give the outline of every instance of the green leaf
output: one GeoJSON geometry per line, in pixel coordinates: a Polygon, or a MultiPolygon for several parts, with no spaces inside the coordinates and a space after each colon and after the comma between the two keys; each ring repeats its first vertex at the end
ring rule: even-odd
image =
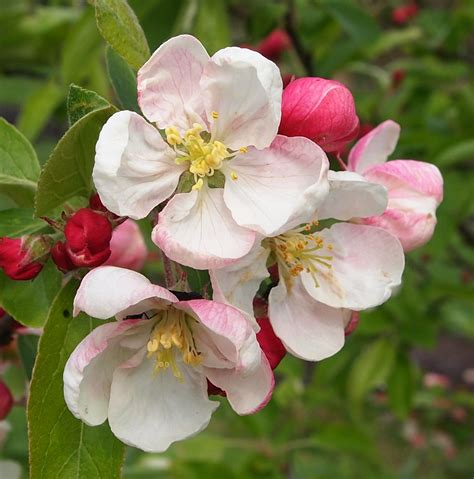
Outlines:
{"type": "Polygon", "coordinates": [[[354,362],[348,378],[348,390],[350,398],[356,405],[361,402],[366,394],[374,387],[384,384],[392,368],[396,352],[394,344],[387,339],[381,338],[374,342],[358,356],[354,362]]]}
{"type": "Polygon", "coordinates": [[[124,447],[112,434],[107,424],[95,427],[87,426],[72,416],[65,403],[63,393],[63,371],[67,360],[76,346],[94,327],[103,322],[97,321],[83,314],[72,319],[72,302],[78,286],[78,281],[71,281],[65,285],[52,304],[40,343],[32,380],[28,405],[30,452],[30,479],[48,479],[52,478],[71,479],[93,478],[100,479],[110,479],[119,478],[123,460],[124,447]]]}
{"type": "Polygon", "coordinates": [[[115,107],[110,107],[90,112],[74,124],[61,139],[52,153],[41,174],[38,184],[35,206],[35,212],[38,217],[46,215],[55,208],[61,206],[68,200],[76,196],[89,197],[92,190],[92,172],[94,161],[96,143],[102,126],[113,113],[117,111],[115,107]]]}
{"type": "Polygon", "coordinates": [[[392,408],[399,418],[403,419],[407,417],[410,411],[410,409],[414,392],[414,378],[412,366],[406,355],[404,355],[397,358],[397,360],[393,370],[388,380],[388,392],[389,402],[392,408]]]}
{"type": "Polygon", "coordinates": [[[39,339],[39,336],[34,334],[23,335],[18,336],[17,342],[19,355],[27,376],[29,380],[31,380],[33,368],[36,356],[39,339]]]}
{"type": "Polygon", "coordinates": [[[4,236],[15,237],[20,237],[27,234],[31,234],[46,228],[46,223],[42,220],[33,217],[34,212],[32,208],[14,208],[0,211],[0,237],[4,236]]]}
{"type": "Polygon", "coordinates": [[[20,206],[31,206],[33,203],[34,194],[40,171],[40,166],[35,152],[28,140],[12,125],[2,118],[0,118],[0,192],[8,196],[20,206]]]}
{"type": "Polygon", "coordinates": [[[20,115],[17,124],[19,129],[30,141],[34,141],[41,132],[60,101],[62,100],[64,92],[62,88],[51,80],[43,84],[37,89],[27,98],[20,115]]]}
{"type": "Polygon", "coordinates": [[[116,96],[119,101],[120,105],[123,109],[130,110],[140,113],[140,109],[137,100],[137,84],[136,75],[134,72],[121,56],[114,51],[111,47],[107,47],[106,54],[106,58],[107,70],[109,78],[116,96]]]}
{"type": "Polygon", "coordinates": [[[147,41],[143,31],[134,12],[125,0],[96,0],[95,5],[96,18],[98,29],[103,37],[115,51],[121,55],[131,67],[137,70],[148,60],[150,53],[147,41]]]}
{"type": "Polygon", "coordinates": [[[227,4],[221,0],[203,0],[199,2],[199,7],[193,31],[196,37],[200,39],[211,55],[220,49],[228,46],[231,42],[229,25],[229,21],[227,13],[227,4]]]}
{"type": "Polygon", "coordinates": [[[341,1],[331,0],[323,5],[327,12],[338,22],[342,29],[346,31],[357,45],[367,45],[376,40],[380,35],[380,28],[374,19],[362,8],[352,3],[341,1]]]}
{"type": "Polygon", "coordinates": [[[109,102],[95,92],[81,87],[71,83],[67,100],[67,108],[69,124],[71,126],[87,114],[94,111],[111,106],[109,102]]]}
{"type": "Polygon", "coordinates": [[[474,156],[474,140],[470,139],[469,140],[461,141],[443,150],[433,161],[437,166],[442,167],[454,166],[460,163],[466,162],[471,160],[474,156]]]}
{"type": "Polygon", "coordinates": [[[207,270],[198,270],[188,267],[183,267],[186,273],[188,283],[192,291],[200,294],[206,298],[212,298],[212,288],[209,273],[207,270]]]}
{"type": "Polygon", "coordinates": [[[57,269],[53,262],[49,261],[37,277],[31,281],[15,281],[0,272],[0,305],[13,317],[23,325],[31,327],[42,327],[46,319],[51,303],[56,295],[60,288],[62,275],[57,269]]]}

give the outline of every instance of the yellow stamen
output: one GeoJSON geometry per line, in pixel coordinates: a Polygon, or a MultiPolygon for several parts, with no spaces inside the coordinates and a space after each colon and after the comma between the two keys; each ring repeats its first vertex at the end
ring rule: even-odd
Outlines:
{"type": "Polygon", "coordinates": [[[322,273],[321,268],[331,269],[333,256],[321,254],[325,248],[329,252],[333,251],[333,244],[326,245],[324,239],[320,235],[306,234],[318,223],[315,221],[310,224],[289,231],[281,235],[272,238],[271,243],[276,256],[280,272],[289,281],[303,272],[309,273],[318,287],[317,275],[322,273]]]}
{"type": "Polygon", "coordinates": [[[235,171],[232,171],[231,174],[231,179],[235,181],[238,179],[238,176],[235,171]]]}
{"type": "Polygon", "coordinates": [[[211,115],[214,120],[217,120],[219,117],[219,113],[217,111],[213,111],[212,110],[211,115]]]}
{"type": "Polygon", "coordinates": [[[175,353],[180,353],[184,363],[188,365],[197,366],[202,362],[201,354],[197,351],[192,332],[191,326],[192,318],[186,316],[184,312],[175,310],[169,310],[164,312],[162,316],[157,322],[151,333],[150,338],[147,344],[147,355],[149,358],[154,356],[156,360],[155,371],[157,373],[161,372],[171,367],[174,376],[180,380],[184,379],[176,361],[175,353]]]}
{"type": "Polygon", "coordinates": [[[239,148],[239,151],[242,153],[246,153],[248,152],[248,148],[244,146],[244,147],[239,148]]]}

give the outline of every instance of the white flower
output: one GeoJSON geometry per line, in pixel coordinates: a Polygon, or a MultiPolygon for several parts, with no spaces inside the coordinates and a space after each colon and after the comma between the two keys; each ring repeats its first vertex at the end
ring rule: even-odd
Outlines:
{"type": "Polygon", "coordinates": [[[163,43],[140,70],[138,76],[139,103],[145,116],[154,126],[135,113],[124,111],[114,114],[103,127],[97,144],[93,179],[104,205],[112,212],[137,219],[145,217],[153,208],[171,198],[160,214],[151,238],[168,257],[183,264],[202,269],[223,267],[248,254],[254,243],[256,234],[275,235],[285,223],[295,225],[309,220],[328,191],[327,171],[329,162],[321,148],[306,138],[277,135],[281,112],[282,81],[277,66],[256,52],[236,47],[223,49],[210,57],[197,39],[188,35],[181,35],[163,43]],[[182,185],[188,180],[188,188],[182,185]]]}
{"type": "Polygon", "coordinates": [[[174,442],[196,434],[206,427],[218,403],[208,399],[207,379],[214,385],[224,390],[233,409],[240,414],[250,414],[262,408],[270,399],[274,384],[272,370],[256,339],[255,332],[242,314],[233,307],[208,300],[179,301],[177,297],[136,272],[111,266],[95,268],[85,276],[77,293],[74,304],[75,315],[82,311],[96,318],[104,319],[114,316],[119,320],[97,327],[76,348],[67,362],[64,373],[64,393],[67,406],[75,416],[91,426],[102,424],[107,418],[113,433],[125,443],[147,451],[164,451],[174,442]]]}
{"type": "MultiPolygon", "coordinates": [[[[298,228],[290,228],[285,232],[273,237],[265,239],[240,261],[226,268],[211,271],[214,299],[232,304],[252,315],[252,300],[262,279],[268,277],[267,264],[277,266],[279,277],[278,285],[270,290],[268,315],[276,334],[292,354],[307,360],[321,360],[336,353],[344,345],[344,326],[349,320],[352,312],[378,306],[389,298],[394,288],[400,284],[404,265],[403,250],[397,238],[381,228],[348,223],[337,223],[328,228],[320,229],[317,221],[298,228]]],[[[362,217],[382,213],[387,203],[386,192],[382,186],[369,183],[357,174],[344,172],[340,173],[330,172],[331,191],[318,213],[319,220],[330,218],[346,220],[356,216],[362,217]]]]}

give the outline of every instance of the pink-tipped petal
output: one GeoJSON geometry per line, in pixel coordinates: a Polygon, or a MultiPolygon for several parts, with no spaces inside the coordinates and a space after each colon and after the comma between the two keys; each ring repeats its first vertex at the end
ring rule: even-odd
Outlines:
{"type": "Polygon", "coordinates": [[[203,93],[203,99],[208,117],[211,125],[210,130],[213,138],[220,141],[233,150],[252,145],[258,148],[265,148],[271,143],[277,133],[279,121],[278,111],[275,111],[274,94],[267,91],[260,80],[257,69],[252,63],[240,61],[238,57],[235,62],[232,55],[227,53],[206,64],[200,86],[203,93]],[[217,113],[218,118],[214,119],[217,113]]]}
{"type": "Polygon", "coordinates": [[[376,127],[358,141],[350,151],[348,159],[348,166],[349,170],[362,174],[369,167],[378,164],[385,163],[387,159],[393,152],[397,144],[400,133],[400,126],[392,120],[387,120],[376,127]]]}
{"type": "Polygon", "coordinates": [[[167,290],[150,282],[146,277],[137,272],[112,266],[103,266],[90,271],[83,279],[74,299],[74,316],[83,311],[94,318],[105,319],[115,316],[120,319],[133,314],[138,314],[153,309],[163,309],[168,304],[176,302],[177,298],[167,290]]]}
{"type": "Polygon", "coordinates": [[[128,216],[135,219],[143,218],[154,208],[170,196],[176,188],[181,174],[187,167],[175,163],[176,154],[164,141],[157,129],[148,123],[138,114],[128,111],[122,111],[113,115],[102,128],[96,147],[95,165],[93,171],[93,180],[102,201],[108,210],[120,216],[128,216]]]}
{"type": "Polygon", "coordinates": [[[365,174],[366,178],[379,183],[388,189],[388,205],[387,210],[383,215],[366,218],[363,223],[384,228],[399,238],[405,251],[410,251],[423,245],[431,239],[436,225],[436,210],[443,198],[443,179],[437,167],[431,164],[412,160],[394,160],[382,165],[377,165],[368,169],[365,174]]]}
{"type": "Polygon", "coordinates": [[[237,62],[254,66],[257,72],[258,78],[266,93],[273,112],[273,117],[276,124],[280,123],[281,113],[282,83],[282,79],[280,71],[277,65],[263,56],[263,55],[255,51],[244,48],[234,47],[229,47],[220,50],[212,56],[211,60],[218,64],[237,62]]]}
{"type": "Polygon", "coordinates": [[[121,364],[128,360],[136,351],[132,349],[120,347],[120,339],[133,334],[144,337],[141,342],[145,346],[148,335],[150,322],[146,321],[127,320],[120,322],[113,322],[102,325],[93,330],[89,335],[80,342],[67,361],[64,372],[64,395],[67,406],[74,415],[89,425],[98,425],[106,421],[110,394],[113,371],[121,364]]]}
{"type": "Polygon", "coordinates": [[[320,220],[331,218],[342,220],[349,220],[353,218],[362,218],[382,214],[385,210],[387,206],[387,191],[385,187],[376,183],[371,183],[361,176],[355,173],[347,171],[334,172],[329,170],[329,178],[330,190],[323,203],[317,212],[317,218],[320,220]]]}
{"type": "Polygon", "coordinates": [[[260,364],[249,372],[245,371],[244,372],[233,370],[206,368],[206,375],[211,382],[226,392],[227,399],[234,410],[240,415],[246,415],[255,413],[262,409],[269,401],[271,398],[275,382],[273,372],[265,355],[261,351],[261,359],[260,364]]]}
{"type": "Polygon", "coordinates": [[[317,284],[311,274],[305,272],[301,273],[302,282],[310,295],[316,300],[334,308],[345,308],[355,310],[361,310],[377,306],[389,299],[394,288],[401,283],[401,277],[404,267],[404,256],[402,246],[397,238],[383,229],[369,226],[346,223],[339,223],[318,233],[326,247],[331,246],[327,253],[332,258],[327,260],[331,267],[320,266],[316,274],[317,284]]]}
{"type": "Polygon", "coordinates": [[[195,38],[189,35],[179,35],[162,44],[138,72],[138,98],[141,109],[149,121],[156,123],[158,127],[162,129],[173,126],[179,129],[182,133],[196,122],[204,125],[205,116],[201,90],[199,84],[205,65],[209,62],[209,56],[200,42],[195,38]]]}
{"type": "Polygon", "coordinates": [[[209,188],[205,186],[199,191],[193,191],[189,193],[175,195],[159,215],[158,223],[152,232],[152,238],[156,245],[171,259],[187,266],[199,269],[219,268],[227,265],[246,255],[252,247],[255,240],[255,233],[236,224],[223,200],[223,190],[219,188],[209,188]]]}
{"type": "Polygon", "coordinates": [[[269,318],[275,333],[281,340],[289,352],[296,356],[309,361],[318,361],[334,355],[341,349],[344,343],[344,327],[342,310],[329,307],[314,300],[306,291],[299,278],[293,278],[287,287],[284,280],[280,281],[279,285],[271,290],[269,298],[269,318]]]}
{"type": "Polygon", "coordinates": [[[233,217],[238,224],[268,236],[273,236],[281,230],[286,230],[297,225],[311,220],[317,207],[324,199],[329,189],[327,177],[328,161],[324,151],[310,140],[300,137],[290,138],[278,135],[269,148],[262,150],[251,148],[245,153],[232,160],[222,170],[226,177],[226,183],[224,189],[224,201],[231,211],[233,217]]]}

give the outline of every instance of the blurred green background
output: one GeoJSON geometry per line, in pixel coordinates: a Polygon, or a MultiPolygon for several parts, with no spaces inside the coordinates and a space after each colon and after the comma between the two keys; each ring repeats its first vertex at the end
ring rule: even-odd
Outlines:
{"type": "MultiPolygon", "coordinates": [[[[129,0],[147,36],[152,51],[168,37],[187,31],[197,36],[211,53],[227,45],[257,44],[277,27],[289,31],[294,46],[285,51],[278,62],[283,74],[320,76],[342,80],[353,92],[360,120],[365,129],[391,117],[402,126],[401,140],[393,157],[434,162],[442,171],[445,181],[445,199],[439,209],[437,232],[428,245],[408,255],[404,283],[398,294],[382,307],[362,314],[360,325],[339,354],[314,366],[287,356],[276,372],[277,385],[272,402],[255,416],[240,418],[223,402],[206,431],[194,439],[176,444],[165,454],[153,455],[129,449],[124,470],[126,479],[165,478],[389,478],[466,478],[474,476],[474,199],[474,1],[418,1],[419,13],[401,25],[394,23],[391,12],[402,3],[395,1],[296,0],[292,1],[248,0],[129,0]]],[[[104,42],[97,31],[92,7],[81,0],[0,0],[0,114],[12,122],[29,138],[43,163],[67,128],[66,97],[70,82],[88,88],[115,102],[114,94],[107,77],[104,42]]],[[[16,407],[7,419],[11,426],[0,455],[26,464],[27,448],[24,408],[16,407]]],[[[16,368],[3,374],[11,386],[15,381],[16,368]]],[[[0,198],[1,210],[12,204],[0,198]]]]}

